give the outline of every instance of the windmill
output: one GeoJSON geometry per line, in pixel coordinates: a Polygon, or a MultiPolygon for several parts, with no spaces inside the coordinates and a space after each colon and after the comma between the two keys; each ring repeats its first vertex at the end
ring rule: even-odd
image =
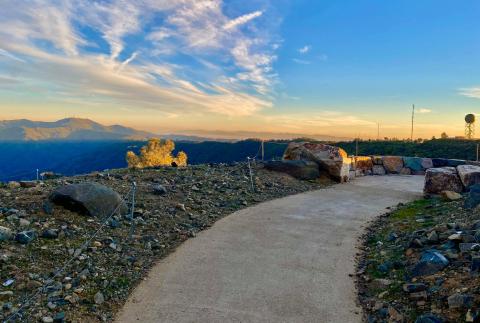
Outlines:
{"type": "Polygon", "coordinates": [[[475,134],[475,124],[476,118],[474,114],[467,114],[465,117],[465,137],[468,139],[470,139],[474,138],[475,134]]]}

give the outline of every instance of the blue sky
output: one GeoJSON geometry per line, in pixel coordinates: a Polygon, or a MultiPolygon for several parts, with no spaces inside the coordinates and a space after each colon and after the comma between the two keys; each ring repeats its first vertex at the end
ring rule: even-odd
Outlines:
{"type": "Polygon", "coordinates": [[[0,21],[0,119],[23,118],[51,120],[69,116],[88,117],[107,124],[120,123],[160,133],[170,132],[207,134],[251,132],[259,133],[324,134],[339,136],[358,136],[376,138],[378,122],[383,136],[408,137],[411,104],[418,106],[416,137],[439,136],[442,130],[453,136],[463,134],[463,114],[477,111],[480,100],[479,59],[480,55],[480,5],[479,1],[413,0],[391,1],[222,0],[62,1],[17,1],[3,0],[0,21]]]}

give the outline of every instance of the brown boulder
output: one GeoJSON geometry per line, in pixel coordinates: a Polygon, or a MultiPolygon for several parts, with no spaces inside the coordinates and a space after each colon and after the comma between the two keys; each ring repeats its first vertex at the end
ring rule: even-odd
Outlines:
{"type": "Polygon", "coordinates": [[[340,182],[348,182],[350,169],[352,161],[347,155],[347,153],[341,148],[319,143],[299,142],[291,142],[288,146],[284,154],[284,160],[302,160],[313,161],[317,163],[321,169],[325,170],[332,178],[340,182]]]}
{"type": "Polygon", "coordinates": [[[403,158],[398,156],[384,156],[382,159],[385,170],[389,173],[395,174],[399,174],[403,168],[404,167],[403,158]]]}
{"type": "Polygon", "coordinates": [[[356,156],[355,158],[354,156],[355,170],[359,170],[364,172],[365,174],[367,171],[371,171],[373,167],[373,162],[371,157],[361,156],[356,156]]]}
{"type": "Polygon", "coordinates": [[[459,193],[463,191],[463,186],[455,168],[453,167],[445,167],[441,168],[431,168],[426,171],[425,180],[424,193],[429,194],[439,194],[443,191],[451,191],[459,193]]]}
{"type": "Polygon", "coordinates": [[[457,171],[460,178],[460,179],[465,187],[468,188],[473,185],[476,184],[480,183],[480,166],[468,165],[461,165],[457,166],[457,171]]]}
{"type": "Polygon", "coordinates": [[[371,158],[374,165],[383,165],[383,163],[382,156],[372,156],[371,158]]]}

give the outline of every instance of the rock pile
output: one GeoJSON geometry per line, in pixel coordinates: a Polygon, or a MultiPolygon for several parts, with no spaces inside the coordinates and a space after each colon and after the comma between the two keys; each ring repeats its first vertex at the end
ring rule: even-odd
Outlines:
{"type": "Polygon", "coordinates": [[[426,175],[424,191],[426,195],[438,195],[445,191],[462,192],[476,184],[480,184],[480,166],[478,162],[450,159],[391,156],[359,156],[349,157],[343,149],[325,144],[305,142],[291,142],[284,153],[284,160],[266,163],[267,168],[276,171],[287,173],[298,178],[315,178],[317,170],[313,162],[317,164],[319,171],[327,174],[338,182],[345,182],[361,176],[370,175],[385,175],[389,174],[412,175],[426,175]]]}
{"type": "Polygon", "coordinates": [[[480,318],[480,211],[464,209],[464,200],[458,200],[456,195],[454,200],[435,198],[417,201],[408,205],[401,205],[394,211],[378,219],[369,229],[363,240],[362,254],[359,259],[357,273],[359,298],[365,310],[367,322],[478,322],[480,318]]]}
{"type": "Polygon", "coordinates": [[[156,260],[165,256],[187,239],[195,237],[196,233],[211,226],[215,221],[241,208],[267,200],[323,187],[330,184],[330,180],[300,181],[290,176],[262,169],[254,170],[253,182],[256,190],[252,192],[248,167],[244,164],[228,165],[205,165],[177,168],[172,167],[140,170],[118,170],[68,178],[55,179],[24,186],[14,183],[0,186],[0,319],[7,319],[25,299],[43,286],[48,287],[27,306],[16,321],[33,322],[58,322],[111,321],[114,314],[127,298],[131,290],[145,275],[156,260]],[[128,211],[130,204],[118,199],[132,188],[132,182],[138,183],[134,216],[128,211]],[[57,270],[62,267],[67,259],[73,259],[51,284],[46,284],[57,270]],[[110,218],[106,216],[117,202],[121,202],[122,210],[110,218]],[[84,249],[83,244],[99,231],[84,249]]]}

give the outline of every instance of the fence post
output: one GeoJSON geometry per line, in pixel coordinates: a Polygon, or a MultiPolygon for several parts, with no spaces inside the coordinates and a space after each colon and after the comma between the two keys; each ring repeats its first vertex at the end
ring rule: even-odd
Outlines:
{"type": "Polygon", "coordinates": [[[249,173],[251,185],[252,191],[256,190],[254,188],[253,177],[251,165],[250,160],[252,158],[248,157],[247,156],[247,160],[249,171],[249,173]]]}
{"type": "Polygon", "coordinates": [[[135,206],[135,197],[137,185],[136,182],[132,182],[132,187],[131,206],[130,215],[131,225],[129,234],[129,238],[130,240],[132,239],[135,228],[134,214],[135,206]]]}

